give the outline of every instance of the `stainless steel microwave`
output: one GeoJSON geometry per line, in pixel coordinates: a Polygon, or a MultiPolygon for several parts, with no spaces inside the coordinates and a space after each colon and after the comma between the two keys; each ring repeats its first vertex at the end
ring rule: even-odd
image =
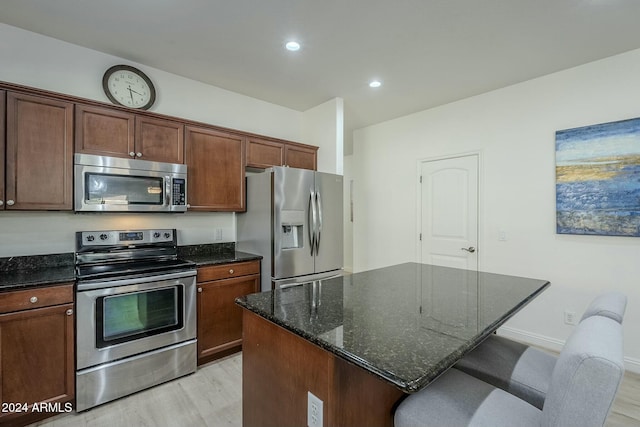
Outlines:
{"type": "Polygon", "coordinates": [[[143,160],[81,154],[76,153],[74,159],[74,210],[78,212],[185,212],[187,208],[187,166],[182,164],[163,163],[143,160]]]}

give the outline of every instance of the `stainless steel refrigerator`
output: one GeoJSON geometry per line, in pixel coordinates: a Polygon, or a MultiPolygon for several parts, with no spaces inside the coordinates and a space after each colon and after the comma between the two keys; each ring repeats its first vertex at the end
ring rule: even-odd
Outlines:
{"type": "Polygon", "coordinates": [[[247,211],[237,215],[237,250],[263,255],[261,286],[262,291],[271,290],[273,286],[280,287],[317,280],[341,274],[343,266],[343,176],[308,170],[283,167],[273,167],[264,172],[247,176],[247,211]]]}

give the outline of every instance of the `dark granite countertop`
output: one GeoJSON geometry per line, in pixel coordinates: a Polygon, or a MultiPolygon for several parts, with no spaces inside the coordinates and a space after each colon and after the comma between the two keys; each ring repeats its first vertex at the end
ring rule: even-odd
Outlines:
{"type": "Polygon", "coordinates": [[[0,292],[10,291],[33,287],[49,285],[57,283],[70,282],[75,281],[74,253],[63,253],[59,254],[24,256],[20,256],[0,258],[0,292]]]}
{"type": "Polygon", "coordinates": [[[182,259],[193,262],[199,267],[211,265],[223,264],[247,261],[258,260],[262,259],[262,256],[238,251],[235,251],[235,243],[223,243],[221,244],[211,244],[180,246],[178,249],[178,256],[182,259]]]}
{"type": "Polygon", "coordinates": [[[236,300],[239,305],[390,382],[403,391],[410,393],[420,390],[477,345],[509,318],[549,286],[549,281],[439,267],[424,264],[408,263],[278,290],[249,295],[236,300]]]}
{"type": "MultiPolygon", "coordinates": [[[[0,258],[0,292],[12,291],[26,288],[44,286],[59,283],[76,281],[74,253],[57,254],[22,256],[0,258]]],[[[203,266],[257,260],[263,258],[258,255],[235,251],[235,243],[229,243],[178,246],[178,256],[186,260],[192,261],[198,266],[203,266]]]]}

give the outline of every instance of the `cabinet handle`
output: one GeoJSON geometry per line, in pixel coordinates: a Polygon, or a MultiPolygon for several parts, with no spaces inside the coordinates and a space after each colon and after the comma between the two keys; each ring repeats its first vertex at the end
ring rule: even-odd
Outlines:
{"type": "Polygon", "coordinates": [[[139,152],[135,155],[138,157],[142,157],[142,153],[140,152],[139,152]]]}
{"type": "Polygon", "coordinates": [[[229,274],[233,274],[234,272],[233,268],[232,270],[231,268],[229,271],[229,274]]]}
{"type": "Polygon", "coordinates": [[[130,158],[131,157],[135,157],[135,151],[134,153],[133,151],[129,153],[130,158]]]}
{"type": "Polygon", "coordinates": [[[69,316],[73,314],[73,309],[70,309],[66,310],[66,315],[69,316]]]}
{"type": "Polygon", "coordinates": [[[9,206],[13,206],[15,204],[14,200],[7,200],[7,205],[9,206]]]}
{"type": "Polygon", "coordinates": [[[198,287],[197,290],[198,293],[202,293],[202,287],[198,287]]]}
{"type": "Polygon", "coordinates": [[[4,203],[1,199],[0,202],[0,206],[3,206],[4,203]]]}
{"type": "Polygon", "coordinates": [[[36,296],[32,296],[30,299],[31,304],[32,303],[36,303],[38,302],[38,298],[36,296]]]}

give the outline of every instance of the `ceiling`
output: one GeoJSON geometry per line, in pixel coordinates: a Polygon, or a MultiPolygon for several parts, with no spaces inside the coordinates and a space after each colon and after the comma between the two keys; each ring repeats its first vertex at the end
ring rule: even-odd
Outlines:
{"type": "Polygon", "coordinates": [[[1,0],[0,5],[0,22],[32,31],[303,112],[335,97],[344,98],[347,139],[352,130],[510,85],[640,47],[640,0],[250,0],[118,0],[98,1],[76,0],[1,0]],[[295,38],[303,47],[297,52],[285,51],[284,43],[295,38]],[[371,79],[378,79],[384,84],[376,90],[367,86],[371,79]]]}

